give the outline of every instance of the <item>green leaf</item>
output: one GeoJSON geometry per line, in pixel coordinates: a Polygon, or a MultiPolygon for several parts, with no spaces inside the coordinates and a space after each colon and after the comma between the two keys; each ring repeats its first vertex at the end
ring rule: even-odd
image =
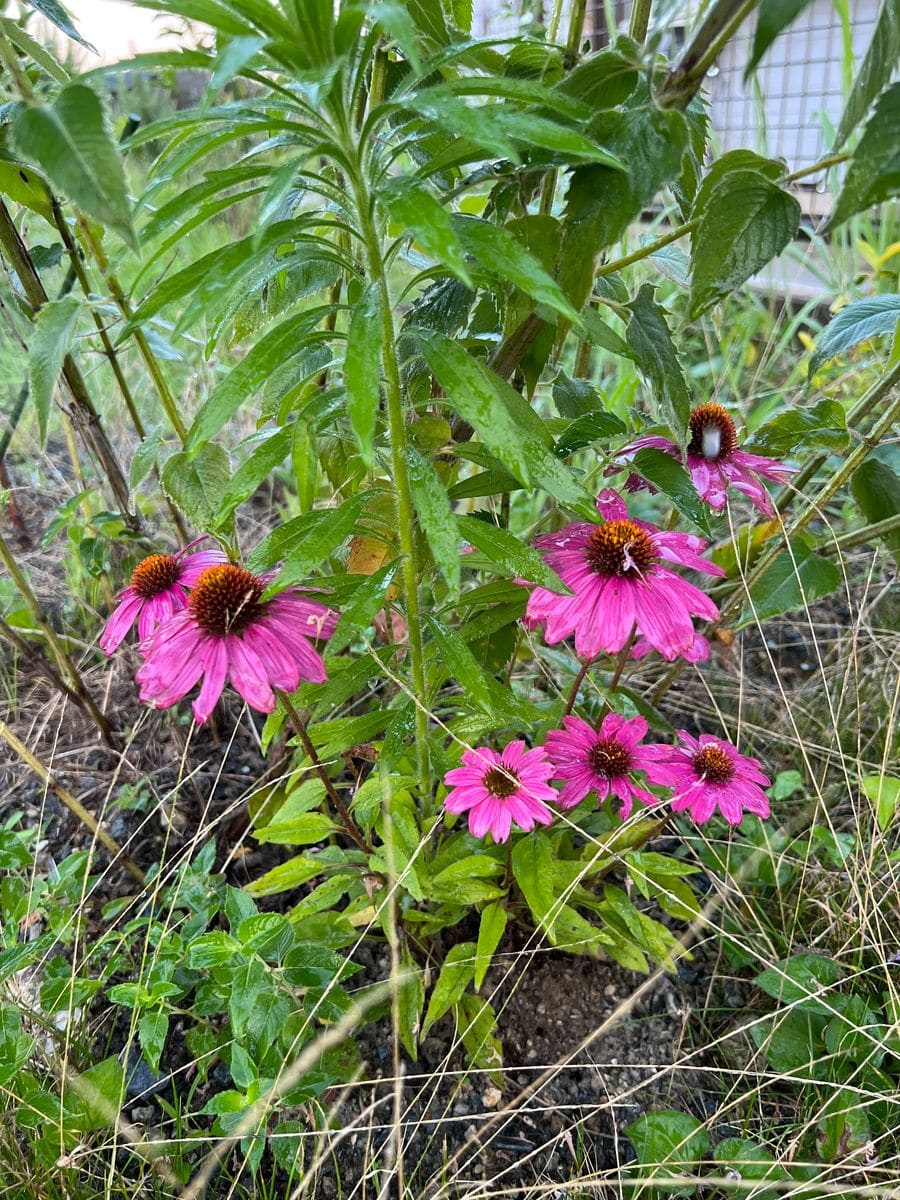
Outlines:
{"type": "Polygon", "coordinates": [[[359,493],[336,508],[325,510],[324,514],[306,534],[292,541],[284,564],[275,582],[275,586],[280,589],[305,580],[313,570],[340,547],[351,533],[369,497],[367,493],[359,493]]]}
{"type": "Polygon", "coordinates": [[[793,456],[804,450],[819,448],[837,451],[846,447],[848,440],[845,410],[837,400],[824,399],[809,408],[796,408],[781,412],[757,430],[751,442],[746,444],[746,449],[756,453],[768,454],[776,457],[793,456]]]}
{"type": "Polygon", "coordinates": [[[500,943],[507,925],[507,911],[503,904],[495,903],[487,906],[481,914],[476,952],[476,962],[474,976],[474,986],[476,991],[480,990],[495,952],[500,943]]]}
{"type": "Polygon", "coordinates": [[[622,357],[634,360],[633,352],[624,339],[605,321],[601,318],[593,307],[588,305],[583,308],[580,316],[581,332],[592,345],[622,357]]]}
{"type": "Polygon", "coordinates": [[[39,174],[30,167],[8,156],[4,146],[4,154],[0,161],[0,195],[12,200],[36,213],[52,224],[53,216],[50,195],[45,183],[39,174]]]}
{"type": "Polygon", "coordinates": [[[624,432],[626,428],[623,422],[613,414],[598,409],[584,414],[571,423],[557,441],[555,451],[561,457],[565,457],[586,446],[593,445],[599,441],[624,432]]]}
{"type": "Polygon", "coordinates": [[[833,210],[823,232],[829,232],[853,215],[900,194],[900,93],[900,83],[896,83],[882,94],[855,150],[833,210]]]}
{"type": "Polygon", "coordinates": [[[74,82],[63,88],[49,107],[28,107],[19,113],[12,125],[13,136],[22,153],[37,163],[54,188],[66,195],[79,208],[102,225],[115,231],[135,252],[139,252],[139,244],[135,234],[122,161],[105,125],[102,107],[95,93],[83,83],[74,82]]]}
{"type": "Polygon", "coordinates": [[[431,896],[438,901],[469,905],[497,899],[504,894],[503,889],[487,881],[492,878],[503,874],[503,864],[486,854],[467,855],[441,870],[432,878],[429,890],[431,896]]]}
{"type": "Polygon", "coordinates": [[[726,152],[711,163],[699,186],[691,208],[691,217],[695,219],[703,216],[708,208],[711,198],[718,187],[736,172],[749,171],[756,173],[773,182],[778,180],[784,173],[785,168],[782,162],[762,156],[752,150],[740,149],[726,152]]]}
{"type": "MultiPolygon", "coordinates": [[[[861,464],[851,478],[851,488],[854,498],[869,522],[874,523],[896,516],[900,509],[900,477],[889,464],[873,456],[861,464]]],[[[900,530],[896,529],[884,536],[885,544],[900,565],[900,530]]]]}
{"type": "Polygon", "coordinates": [[[749,600],[737,627],[741,629],[757,621],[761,622],[786,612],[804,608],[838,589],[842,582],[842,574],[837,564],[814,553],[806,541],[799,538],[793,542],[791,551],[785,550],[778,555],[771,566],[753,586],[749,600]]]}
{"type": "Polygon", "coordinates": [[[631,465],[634,471],[671,499],[679,511],[701,529],[708,537],[712,536],[709,520],[709,509],[698,493],[690,475],[673,456],[658,448],[648,447],[636,452],[631,465]]]}
{"type": "Polygon", "coordinates": [[[25,0],[29,6],[38,12],[69,37],[79,43],[93,54],[97,53],[96,47],[84,40],[77,30],[68,12],[57,0],[25,0]]]}
{"type": "Polygon", "coordinates": [[[269,379],[277,368],[307,348],[304,338],[329,310],[318,308],[289,318],[261,338],[213,390],[201,406],[194,419],[185,446],[188,453],[193,453],[221,430],[245,401],[255,394],[269,379]]]}
{"type": "Polygon", "coordinates": [[[228,1008],[233,1036],[242,1038],[248,1022],[256,1009],[261,994],[269,989],[269,973],[264,963],[257,956],[253,955],[241,960],[233,971],[229,982],[228,1001],[228,1008]]]}
{"type": "Polygon", "coordinates": [[[414,961],[408,948],[404,945],[401,960],[401,967],[404,977],[396,991],[396,1001],[400,1039],[413,1061],[417,1060],[419,1030],[424,1006],[424,984],[423,973],[414,961]]]}
{"type": "Polygon", "coordinates": [[[744,74],[745,82],[753,72],[768,49],[781,32],[791,24],[809,4],[811,0],[761,0],[758,11],[757,21],[751,53],[744,74]]]}
{"type": "Polygon", "coordinates": [[[861,783],[864,793],[875,806],[876,819],[879,827],[883,832],[889,827],[895,814],[900,806],[900,778],[884,775],[870,775],[862,778],[861,783]]]}
{"type": "Polygon", "coordinates": [[[337,625],[329,643],[329,654],[337,654],[347,646],[364,629],[370,625],[378,610],[384,607],[387,592],[399,564],[395,559],[364,580],[354,592],[351,600],[344,605],[337,625]]]}
{"type": "Polygon", "coordinates": [[[642,371],[650,382],[659,420],[670,428],[679,443],[683,442],[688,426],[691,407],[690,395],[665,316],[653,297],[654,288],[644,283],[629,306],[632,313],[627,332],[627,341],[642,371]]]}
{"type": "Polygon", "coordinates": [[[459,999],[474,977],[475,965],[475,944],[471,942],[462,942],[451,947],[447,954],[431,995],[420,1035],[425,1036],[429,1030],[459,999]]]}
{"type": "Polygon", "coordinates": [[[759,974],[754,980],[755,985],[780,1003],[801,1007],[806,1011],[830,1015],[835,1007],[833,1000],[833,987],[840,978],[840,969],[833,959],[810,953],[803,953],[784,959],[759,974]],[[815,997],[822,992],[826,993],[824,1001],[815,997]]]}
{"type": "Polygon", "coordinates": [[[839,150],[869,109],[873,101],[890,81],[900,59],[900,0],[883,0],[871,43],[853,82],[853,87],[836,133],[832,149],[839,150]]]}
{"type": "Polygon", "coordinates": [[[164,489],[173,501],[200,531],[211,531],[219,527],[218,513],[230,478],[230,463],[226,449],[215,443],[207,443],[192,459],[183,451],[171,455],[163,468],[161,478],[164,489]]]}
{"type": "Polygon", "coordinates": [[[189,944],[187,957],[188,965],[194,969],[214,968],[225,964],[241,951],[240,943],[220,929],[199,936],[189,944]]]}
{"type": "Polygon", "coordinates": [[[163,436],[160,427],[150,431],[143,439],[132,457],[129,469],[129,485],[132,490],[136,489],[155,466],[159,452],[163,442],[163,436]]]}
{"type": "Polygon", "coordinates": [[[381,342],[381,313],[378,288],[370,285],[356,303],[350,325],[344,363],[344,371],[347,394],[347,412],[360,449],[361,456],[367,468],[371,466],[380,394],[381,342]]]}
{"type": "Polygon", "coordinates": [[[215,518],[216,526],[220,528],[228,523],[238,505],[249,498],[291,452],[294,436],[294,429],[292,424],[276,430],[258,445],[231,477],[223,492],[215,518]]]}
{"type": "Polygon", "coordinates": [[[258,897],[276,894],[299,886],[323,872],[323,862],[315,856],[302,854],[293,857],[266,872],[246,885],[246,890],[251,896],[258,897]]]}
{"type": "Polygon", "coordinates": [[[409,447],[406,453],[411,487],[417,515],[437,565],[447,583],[453,597],[458,597],[460,582],[460,540],[451,504],[444,486],[432,465],[415,448],[409,447]]]}
{"type": "Polygon", "coordinates": [[[479,997],[465,993],[457,1001],[454,1012],[458,1033],[473,1064],[479,1069],[485,1072],[498,1088],[503,1086],[503,1069],[502,1047],[498,1036],[496,1015],[492,1005],[479,997]]]}
{"type": "Polygon", "coordinates": [[[456,517],[462,538],[484,554],[499,571],[512,577],[517,576],[561,594],[570,594],[568,588],[552,569],[548,567],[539,553],[523,543],[513,533],[468,515],[456,517]]]}
{"type": "Polygon", "coordinates": [[[164,1048],[169,1026],[169,1013],[162,1009],[156,1009],[142,1013],[138,1025],[138,1040],[147,1063],[152,1071],[157,1072],[161,1056],[164,1048]]]}
{"type": "Polygon", "coordinates": [[[322,813],[309,812],[285,821],[279,821],[258,829],[254,833],[255,838],[262,843],[302,846],[313,844],[322,840],[338,828],[330,817],[322,813]]]}
{"type": "Polygon", "coordinates": [[[393,219],[411,232],[425,251],[436,259],[469,288],[474,287],[465,258],[465,254],[460,244],[449,213],[424,186],[407,179],[394,181],[378,194],[393,219]]]}
{"type": "MultiPolygon", "coordinates": [[[[692,1172],[698,1162],[707,1155],[709,1148],[709,1136],[701,1122],[691,1115],[673,1110],[648,1113],[627,1126],[625,1132],[632,1142],[641,1168],[641,1181],[653,1180],[654,1168],[660,1168],[660,1174],[668,1176],[674,1173],[692,1172]]],[[[668,1196],[687,1196],[693,1193],[694,1185],[685,1187],[665,1187],[668,1196]]]]}
{"type": "Polygon", "coordinates": [[[840,310],[820,334],[809,363],[808,376],[810,381],[825,363],[857,345],[874,337],[895,333],[900,316],[900,294],[888,293],[853,302],[840,310]]]}
{"type": "Polygon", "coordinates": [[[71,295],[44,304],[37,315],[29,353],[29,380],[38,418],[40,442],[42,447],[46,444],[47,429],[54,391],[64,360],[71,346],[77,321],[82,305],[79,299],[71,295]]]}
{"type": "Polygon", "coordinates": [[[532,299],[549,307],[571,321],[578,322],[579,317],[556,282],[544,269],[539,262],[508,229],[471,216],[455,215],[451,220],[463,249],[470,254],[487,270],[512,283],[532,299]]]}
{"type": "Polygon", "coordinates": [[[487,448],[525,485],[536,482],[560,502],[587,516],[595,512],[586,491],[551,451],[552,439],[542,420],[521,395],[494,372],[468,354],[462,346],[435,331],[419,329],[416,333],[429,365],[446,393],[447,400],[479,434],[487,448]]]}
{"type": "Polygon", "coordinates": [[[743,283],[777,256],[795,235],[799,226],[800,210],[799,202],[756,170],[736,170],[723,177],[710,194],[698,227],[692,235],[692,263],[691,316],[696,317],[743,283]]]}
{"type": "Polygon", "coordinates": [[[430,614],[425,614],[425,620],[439,652],[439,662],[460,685],[466,698],[492,716],[496,716],[495,696],[491,686],[494,682],[480,665],[464,641],[456,631],[442,624],[430,614]]]}
{"type": "Polygon", "coordinates": [[[764,1055],[768,1064],[773,1070],[784,1073],[797,1072],[821,1076],[821,1068],[817,1061],[823,1053],[822,1033],[826,1022],[824,1017],[808,1010],[780,1010],[765,1021],[752,1025],[749,1031],[754,1044],[764,1055]]]}
{"type": "Polygon", "coordinates": [[[114,1125],[118,1119],[124,1096],[124,1068],[117,1056],[113,1055],[90,1067],[80,1074],[71,1072],[66,1075],[67,1087],[74,1095],[67,1101],[65,1119],[67,1128],[74,1131],[83,1132],[97,1131],[114,1125]]]}

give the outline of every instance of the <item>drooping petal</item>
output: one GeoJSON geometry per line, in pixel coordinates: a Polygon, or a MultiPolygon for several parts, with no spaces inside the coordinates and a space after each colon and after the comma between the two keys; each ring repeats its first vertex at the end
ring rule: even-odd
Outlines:
{"type": "Polygon", "coordinates": [[[127,635],[141,611],[143,600],[129,588],[121,594],[122,598],[109,618],[99,639],[99,646],[107,656],[112,655],[127,635]]]}
{"type": "Polygon", "coordinates": [[[249,706],[259,711],[267,713],[274,711],[275,697],[267,679],[264,665],[252,648],[238,636],[232,635],[226,638],[229,663],[229,674],[233,685],[249,706]]]}
{"type": "Polygon", "coordinates": [[[220,697],[226,682],[228,667],[228,656],[225,641],[221,639],[211,638],[201,652],[203,678],[200,691],[192,706],[195,719],[200,725],[208,719],[220,697]]]}

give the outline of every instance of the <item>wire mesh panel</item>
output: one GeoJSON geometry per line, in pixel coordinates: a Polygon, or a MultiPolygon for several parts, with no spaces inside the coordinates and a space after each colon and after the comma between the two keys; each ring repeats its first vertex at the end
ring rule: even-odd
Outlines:
{"type": "Polygon", "coordinates": [[[717,67],[707,81],[712,127],[720,152],[751,145],[772,157],[785,159],[791,170],[815,162],[828,151],[833,129],[841,115],[853,60],[859,60],[870,42],[878,10],[876,0],[856,0],[849,28],[844,28],[831,0],[815,0],[771,46],[753,78],[745,84],[743,77],[753,38],[752,23],[745,26],[723,51],[717,67]]]}

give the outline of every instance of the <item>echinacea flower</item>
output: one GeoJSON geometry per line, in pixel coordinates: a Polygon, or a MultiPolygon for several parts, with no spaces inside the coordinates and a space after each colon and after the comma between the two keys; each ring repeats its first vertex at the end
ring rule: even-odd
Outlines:
{"type": "Polygon", "coordinates": [[[217,549],[187,554],[188,547],[175,555],[155,554],[146,557],[135,567],[128,586],[117,595],[118,605],[109,618],[99,641],[100,648],[109,656],[116,650],[137,621],[139,639],[144,642],[158,626],[186,607],[188,590],[207,567],[227,561],[225,554],[217,549]]]}
{"type": "Polygon", "coordinates": [[[274,688],[293,693],[301,681],[322,682],[327,678],[324,663],[310,641],[332,636],[337,620],[337,613],[290,588],[265,601],[261,598],[273,576],[256,576],[241,566],[228,563],[207,568],[197,579],[189,595],[187,607],[162,626],[140,647],[146,660],[137,673],[141,699],[161,708],[169,707],[185,696],[202,677],[201,689],[193,704],[194,717],[201,723],[209,717],[228,679],[251,708],[269,713],[275,706],[274,688]]]}
{"type": "Polygon", "coordinates": [[[740,825],[745,810],[763,818],[770,816],[769,800],[762,789],[771,785],[757,760],[741,754],[728,742],[706,733],[696,738],[685,731],[679,731],[680,746],[654,745],[646,748],[646,756],[650,761],[646,768],[648,777],[652,783],[673,788],[672,809],[677,812],[689,809],[692,817],[699,825],[706,822],[717,808],[731,825],[740,825]]]}
{"type": "Polygon", "coordinates": [[[545,641],[554,645],[574,633],[577,655],[587,658],[620,651],[628,642],[634,629],[669,661],[691,653],[696,641],[692,615],[711,621],[718,617],[718,608],[702,591],[669,568],[669,562],[721,577],[725,571],[700,556],[707,543],[699,536],[673,531],[663,531],[650,524],[630,519],[623,499],[610,489],[599,494],[596,505],[605,519],[605,524],[573,523],[554,534],[537,538],[534,544],[573,594],[567,597],[538,586],[531,590],[524,620],[529,629],[543,623],[545,641]]]}
{"type": "Polygon", "coordinates": [[[453,785],[444,802],[447,810],[454,814],[468,813],[468,823],[471,834],[479,838],[490,832],[495,843],[506,842],[513,823],[528,832],[537,823],[547,825],[554,817],[543,801],[556,799],[557,793],[548,783],[554,769],[543,748],[526,750],[524,740],[510,742],[500,754],[488,748],[466,749],[462,754],[462,765],[447,772],[444,783],[453,785]]]}
{"type": "Polygon", "coordinates": [[[657,798],[634,783],[632,773],[643,769],[651,760],[646,753],[648,748],[640,745],[647,731],[647,721],[642,717],[627,718],[615,713],[608,713],[597,730],[578,716],[568,715],[563,718],[563,729],[553,730],[547,736],[544,748],[554,765],[554,778],[565,782],[557,801],[563,809],[573,808],[593,789],[601,803],[610,793],[621,802],[620,815],[624,821],[631,814],[634,798],[645,804],[657,803],[657,798]]]}
{"type": "MultiPolygon", "coordinates": [[[[784,484],[795,470],[774,459],[740,450],[734,422],[724,407],[717,403],[705,403],[691,411],[689,427],[690,436],[687,447],[687,467],[699,495],[717,512],[725,507],[729,486],[747,495],[758,509],[770,518],[774,516],[774,507],[761,478],[784,484]]],[[[632,442],[618,456],[625,463],[630,462],[638,451],[645,448],[657,448],[681,460],[680,450],[670,439],[659,435],[647,435],[632,442]]],[[[636,490],[638,477],[631,474],[627,486],[631,490],[636,490]]]]}

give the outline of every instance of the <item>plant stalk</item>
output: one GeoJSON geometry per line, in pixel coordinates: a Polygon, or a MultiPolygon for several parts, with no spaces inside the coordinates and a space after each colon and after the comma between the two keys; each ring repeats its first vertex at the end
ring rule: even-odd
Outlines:
{"type": "Polygon", "coordinates": [[[9,545],[0,533],[0,560],[8,572],[17,590],[22,597],[36,625],[40,630],[57,664],[59,671],[68,687],[81,698],[80,706],[88,713],[100,732],[103,740],[112,747],[113,737],[109,722],[94,701],[81,676],[55,631],[45,617],[39,601],[30,584],[19,566],[9,545]]]}
{"type": "Polygon", "coordinates": [[[382,342],[382,357],[393,480],[395,486],[410,655],[410,660],[416,719],[416,746],[418,773],[423,796],[432,793],[429,775],[427,692],[422,624],[419,599],[420,571],[415,536],[415,512],[406,454],[406,425],[400,372],[395,349],[396,339],[391,298],[370,198],[358,175],[353,181],[366,254],[369,277],[379,292],[382,342]]]}
{"type": "Polygon", "coordinates": [[[758,0],[715,0],[677,63],[668,74],[657,96],[659,106],[684,109],[698,91],[707,72],[739,26],[756,6],[758,0]]]}
{"type": "Polygon", "coordinates": [[[306,754],[323,783],[329,799],[343,823],[344,831],[368,857],[374,852],[358,827],[320,759],[310,738],[304,721],[288,695],[277,688],[276,693],[288,716],[290,722],[302,743],[306,754]]]}
{"type": "MultiPolygon", "coordinates": [[[[140,530],[140,517],[131,511],[128,485],[115,452],[107,437],[82,375],[71,354],[67,354],[63,360],[62,373],[73,401],[72,415],[74,424],[79,428],[86,443],[100,461],[118,505],[128,526],[135,531],[140,530]]],[[[0,247],[6,255],[21,284],[26,299],[34,317],[49,299],[29,253],[4,202],[0,198],[0,247]]]]}
{"type": "Polygon", "coordinates": [[[7,744],[59,798],[62,802],[92,833],[114,858],[118,858],[132,877],[142,885],[145,883],[145,875],[138,865],[126,854],[122,848],[97,820],[65,786],[61,784],[34,754],[27,748],[4,722],[0,719],[0,736],[7,744]]]}
{"type": "Polygon", "coordinates": [[[631,11],[629,27],[629,35],[631,39],[640,45],[645,41],[648,29],[652,5],[652,0],[634,0],[631,11]]]}
{"type": "Polygon", "coordinates": [[[854,547],[872,542],[889,534],[900,528],[900,513],[896,513],[880,521],[849,532],[820,548],[820,552],[824,555],[836,555],[854,547]]]}

